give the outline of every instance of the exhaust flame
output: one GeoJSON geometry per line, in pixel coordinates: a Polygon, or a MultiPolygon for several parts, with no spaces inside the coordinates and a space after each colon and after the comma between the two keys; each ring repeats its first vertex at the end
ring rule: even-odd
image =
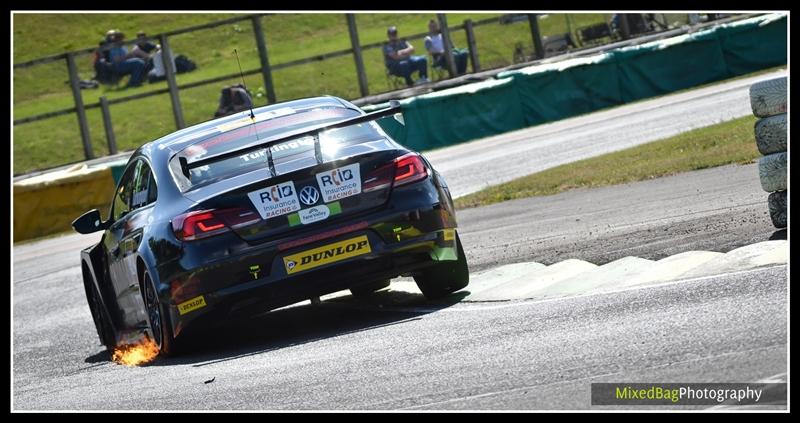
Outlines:
{"type": "Polygon", "coordinates": [[[142,341],[133,344],[123,345],[118,345],[115,349],[112,358],[114,362],[128,366],[136,366],[144,364],[153,360],[159,354],[159,350],[156,344],[148,338],[147,338],[142,341]]]}

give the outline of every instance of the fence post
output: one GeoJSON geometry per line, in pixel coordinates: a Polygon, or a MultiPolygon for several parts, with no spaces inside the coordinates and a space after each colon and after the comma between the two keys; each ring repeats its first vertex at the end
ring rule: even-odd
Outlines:
{"type": "Polygon", "coordinates": [[[456,70],[454,64],[454,58],[453,58],[449,31],[445,14],[437,14],[438,19],[443,42],[444,49],[445,61],[450,78],[457,76],[456,70]]]}
{"type": "Polygon", "coordinates": [[[165,66],[165,70],[170,96],[175,122],[177,129],[181,129],[185,127],[185,124],[179,97],[179,92],[175,77],[175,71],[174,64],[172,60],[172,53],[168,43],[168,37],[162,34],[160,37],[161,51],[163,62],[165,66]]]}
{"type": "Polygon", "coordinates": [[[260,16],[256,15],[251,18],[252,22],[261,64],[261,69],[268,101],[271,104],[276,103],[276,97],[270,68],[265,40],[263,33],[263,29],[260,16]]]}
{"type": "Polygon", "coordinates": [[[569,13],[565,13],[565,18],[569,35],[569,40],[574,40],[573,35],[574,37],[573,30],[572,21],[569,13]]]}
{"type": "Polygon", "coordinates": [[[362,97],[368,96],[368,86],[359,39],[354,14],[345,14],[348,26],[349,33],[357,72],[360,91],[362,97]]]}
{"type": "Polygon", "coordinates": [[[480,67],[477,48],[476,43],[473,27],[473,23],[471,19],[464,20],[464,24],[468,46],[473,73],[480,71],[480,67]]]}
{"type": "Polygon", "coordinates": [[[534,56],[536,60],[544,58],[544,49],[538,23],[538,14],[527,14],[528,18],[535,51],[534,56]]]}
{"type": "Polygon", "coordinates": [[[94,157],[87,120],[80,89],[80,81],[78,75],[73,53],[67,53],[66,57],[70,83],[75,105],[83,145],[84,153],[86,160],[93,159],[94,157]]]}
{"type": "Polygon", "coordinates": [[[100,100],[101,109],[105,132],[106,134],[109,153],[111,155],[117,154],[117,150],[114,132],[113,130],[109,106],[106,96],[101,96],[99,100],[100,100]]]}
{"type": "Polygon", "coordinates": [[[630,30],[628,18],[628,14],[618,14],[619,19],[619,23],[622,39],[626,40],[630,38],[630,30]]]}

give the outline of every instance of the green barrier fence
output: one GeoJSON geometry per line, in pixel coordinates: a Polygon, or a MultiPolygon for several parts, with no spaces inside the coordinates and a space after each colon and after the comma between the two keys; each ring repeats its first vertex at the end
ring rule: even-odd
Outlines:
{"type": "MultiPolygon", "coordinates": [[[[707,30],[635,46],[627,47],[591,57],[573,59],[501,73],[491,80],[406,99],[401,102],[406,123],[405,127],[387,119],[379,122],[386,132],[399,142],[415,150],[428,150],[570,117],[638,100],[665,94],[787,63],[787,15],[776,14],[763,16],[723,25],[707,30]]],[[[366,110],[382,109],[389,105],[376,105],[366,110]]]]}

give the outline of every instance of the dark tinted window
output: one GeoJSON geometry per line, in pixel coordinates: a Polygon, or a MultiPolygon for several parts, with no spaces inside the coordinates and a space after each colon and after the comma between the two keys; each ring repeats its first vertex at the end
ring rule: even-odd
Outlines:
{"type": "Polygon", "coordinates": [[[132,194],[131,209],[135,210],[136,209],[147,205],[151,202],[150,199],[149,192],[152,180],[151,170],[147,163],[143,160],[139,160],[136,164],[132,187],[132,194]]]}
{"type": "Polygon", "coordinates": [[[127,168],[120,181],[112,204],[112,218],[115,222],[118,220],[130,211],[130,203],[132,195],[134,175],[136,168],[136,164],[134,163],[127,168]]]}
{"type": "Polygon", "coordinates": [[[155,179],[152,173],[150,173],[150,179],[148,197],[148,204],[154,203],[156,201],[157,197],[157,187],[155,179]]]}
{"type": "MultiPolygon", "coordinates": [[[[255,134],[255,128],[239,128],[241,138],[231,140],[228,132],[188,147],[173,158],[173,162],[177,162],[180,155],[184,154],[190,163],[206,157],[256,144],[261,140],[298,130],[334,122],[361,115],[357,111],[343,108],[322,108],[266,121],[271,125],[258,128],[258,139],[255,134]]],[[[232,158],[190,170],[189,184],[193,185],[226,178],[265,167],[267,159],[266,149],[251,151],[232,158]]],[[[378,139],[384,136],[374,121],[324,132],[320,134],[320,144],[324,156],[335,155],[336,147],[341,145],[378,139]]],[[[275,163],[279,163],[282,159],[301,154],[308,154],[314,150],[314,137],[308,136],[293,139],[271,147],[271,152],[275,163]]]]}

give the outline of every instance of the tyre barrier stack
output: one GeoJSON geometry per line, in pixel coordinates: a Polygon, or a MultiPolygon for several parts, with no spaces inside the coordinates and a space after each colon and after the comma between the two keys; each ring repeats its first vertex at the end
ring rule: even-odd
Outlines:
{"type": "Polygon", "coordinates": [[[756,123],[754,129],[757,147],[762,156],[758,163],[760,181],[763,189],[771,194],[768,197],[768,207],[771,219],[776,228],[787,228],[787,176],[788,156],[787,77],[783,77],[764,81],[754,84],[750,88],[750,95],[751,107],[754,115],[759,118],[756,123]]]}

